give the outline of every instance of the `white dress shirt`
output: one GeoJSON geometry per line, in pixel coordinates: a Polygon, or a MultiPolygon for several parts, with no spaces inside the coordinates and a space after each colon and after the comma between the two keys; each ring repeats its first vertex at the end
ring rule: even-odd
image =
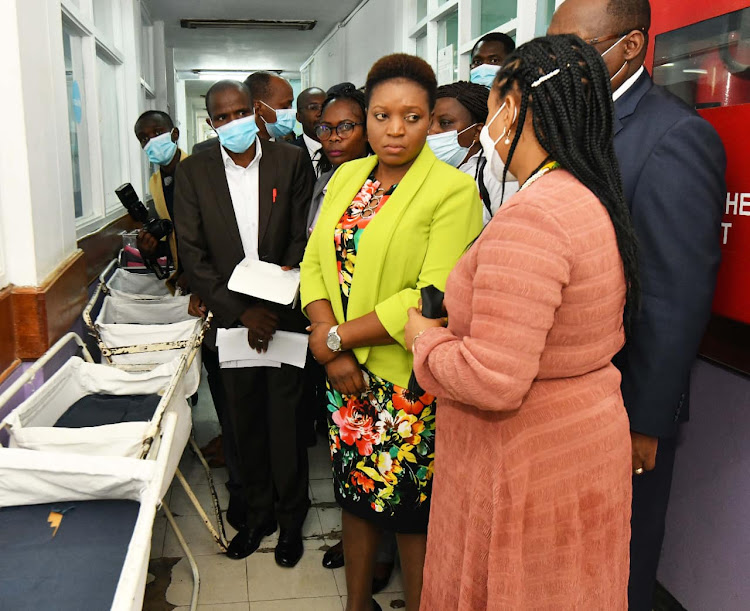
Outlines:
{"type": "MultiPolygon", "coordinates": [[[[504,201],[507,201],[511,196],[517,192],[519,188],[518,182],[509,172],[506,181],[504,198],[503,196],[502,182],[499,180],[490,172],[489,163],[484,166],[483,174],[484,184],[487,189],[491,202],[491,213],[483,202],[483,220],[485,225],[489,222],[504,201]]],[[[474,155],[461,165],[458,169],[468,175],[477,180],[477,165],[479,162],[481,152],[474,155]]]]}
{"type": "Polygon", "coordinates": [[[259,214],[259,163],[262,156],[261,139],[256,137],[256,153],[252,162],[245,168],[236,164],[227,153],[224,147],[220,147],[230,194],[244,252],[246,258],[258,260],[259,214]]]}
{"type": "Polygon", "coordinates": [[[319,166],[322,152],[322,144],[319,142],[308,136],[303,132],[302,136],[309,156],[313,164],[313,167],[315,171],[316,177],[320,176],[319,166]]]}
{"type": "Polygon", "coordinates": [[[621,85],[613,94],[613,101],[616,101],[630,89],[635,83],[644,71],[644,67],[642,65],[638,70],[621,85]]]}

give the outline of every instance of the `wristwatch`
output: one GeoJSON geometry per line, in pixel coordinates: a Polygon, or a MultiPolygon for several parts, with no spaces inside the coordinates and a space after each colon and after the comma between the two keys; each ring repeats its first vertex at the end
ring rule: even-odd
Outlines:
{"type": "Polygon", "coordinates": [[[339,325],[334,325],[329,331],[327,337],[326,344],[329,349],[333,352],[340,352],[342,349],[342,340],[337,331],[339,325]]]}

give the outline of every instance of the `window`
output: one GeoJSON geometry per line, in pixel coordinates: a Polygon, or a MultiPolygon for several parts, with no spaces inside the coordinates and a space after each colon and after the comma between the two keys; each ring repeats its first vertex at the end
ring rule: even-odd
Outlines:
{"type": "Polygon", "coordinates": [[[472,34],[476,37],[493,30],[503,25],[517,17],[517,0],[473,0],[472,34]]]}
{"type": "Polygon", "coordinates": [[[654,82],[664,86],[694,108],[710,108],[750,103],[750,89],[747,78],[748,71],[747,46],[746,41],[750,40],[750,8],[746,8],[656,36],[655,43],[654,82]]]}
{"type": "Polygon", "coordinates": [[[438,74],[439,84],[447,84],[458,80],[458,12],[453,12],[438,24],[438,74]]]}
{"type": "Polygon", "coordinates": [[[418,22],[425,18],[427,14],[427,0],[417,0],[416,15],[417,13],[417,22],[418,22]]]}
{"type": "Polygon", "coordinates": [[[112,65],[97,54],[96,66],[99,109],[99,132],[101,151],[102,177],[105,206],[119,205],[119,201],[114,193],[115,189],[125,182],[123,174],[123,157],[121,153],[121,136],[120,123],[121,117],[118,90],[117,66],[112,65]]]}
{"type": "Polygon", "coordinates": [[[134,92],[147,90],[146,80],[155,81],[152,25],[143,23],[143,11],[134,14],[132,4],[114,0],[91,0],[81,1],[61,0],[63,45],[66,80],[74,212],[78,238],[98,229],[122,214],[123,210],[113,190],[125,182],[132,182],[139,192],[148,172],[147,164],[141,163],[142,155],[136,157],[136,141],[127,122],[140,113],[142,105],[153,103],[144,92],[140,97],[134,92]],[[123,20],[128,20],[129,27],[123,27],[123,20]],[[128,38],[123,40],[123,32],[128,32],[128,38]],[[139,66],[140,54],[145,56],[139,66]]]}
{"type": "Polygon", "coordinates": [[[427,38],[426,34],[422,34],[422,35],[416,38],[416,55],[421,58],[427,60],[427,38]]]}
{"type": "Polygon", "coordinates": [[[85,107],[85,84],[83,70],[82,47],[82,38],[63,28],[63,42],[66,77],[68,116],[75,212],[75,218],[78,219],[91,216],[93,212],[91,203],[88,146],[88,134],[85,107]]]}

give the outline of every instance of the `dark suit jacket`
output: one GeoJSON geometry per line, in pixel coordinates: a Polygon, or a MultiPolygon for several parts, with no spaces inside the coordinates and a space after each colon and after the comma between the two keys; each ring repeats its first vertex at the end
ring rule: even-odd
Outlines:
{"type": "Polygon", "coordinates": [[[218,138],[211,138],[204,141],[199,142],[194,145],[191,152],[191,155],[194,155],[204,150],[207,150],[215,146],[218,147],[218,138]]]}
{"type": "Polygon", "coordinates": [[[300,135],[290,142],[294,145],[304,149],[307,151],[307,147],[303,137],[303,135],[300,135]]]}
{"type": "MultiPolygon", "coordinates": [[[[257,300],[246,295],[229,291],[227,284],[234,268],[245,257],[220,150],[215,146],[189,157],[177,167],[175,189],[175,214],[179,239],[179,255],[193,291],[201,296],[214,315],[217,327],[230,327],[237,324],[242,313],[257,300]]],[[[261,141],[262,155],[259,165],[259,229],[258,252],[260,260],[276,264],[297,267],[302,260],[307,238],[307,213],[315,180],[306,152],[285,143],[261,141]],[[273,202],[274,189],[277,197],[273,202]]],[[[298,331],[303,320],[301,316],[290,316],[291,309],[273,305],[282,316],[281,328],[298,331]]]]}
{"type": "Polygon", "coordinates": [[[656,437],[674,436],[679,421],[687,419],[690,372],[709,318],[720,256],[720,228],[726,191],[724,178],[726,162],[723,146],[715,130],[692,109],[662,87],[654,85],[649,75],[645,72],[615,104],[615,148],[621,170],[625,194],[638,240],[642,303],[629,341],[613,361],[622,373],[622,391],[632,430],[656,437]]]}

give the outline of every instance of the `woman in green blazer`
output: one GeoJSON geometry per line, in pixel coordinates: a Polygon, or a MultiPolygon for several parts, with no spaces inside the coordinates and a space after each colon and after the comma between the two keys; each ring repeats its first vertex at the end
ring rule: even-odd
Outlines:
{"type": "Polygon", "coordinates": [[[373,566],[379,530],[396,531],[404,575],[408,610],[419,607],[434,456],[435,405],[433,396],[414,397],[406,390],[413,361],[403,342],[408,309],[418,304],[421,288],[431,284],[444,291],[447,276],[462,253],[482,228],[482,207],[473,179],[438,160],[425,144],[437,92],[434,73],[427,63],[417,57],[399,54],[382,58],[371,68],[366,87],[368,102],[367,127],[369,142],[377,155],[343,164],[330,180],[322,209],[302,263],[302,304],[311,322],[310,347],[317,361],[325,366],[329,384],[329,429],[336,499],[343,509],[343,530],[349,611],[372,609],[371,587],[373,566]]]}

